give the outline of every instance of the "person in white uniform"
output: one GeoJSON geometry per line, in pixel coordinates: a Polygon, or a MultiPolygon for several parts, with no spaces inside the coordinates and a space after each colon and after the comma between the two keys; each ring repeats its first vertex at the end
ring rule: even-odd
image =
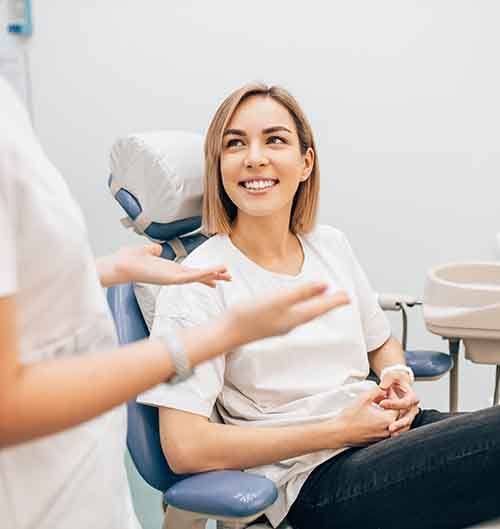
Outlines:
{"type": "Polygon", "coordinates": [[[214,235],[189,255],[185,262],[192,266],[212,266],[222,258],[232,276],[232,283],[219,283],[211,291],[193,283],[182,290],[182,302],[177,287],[161,289],[152,334],[172,332],[209,322],[239,302],[294,287],[314,279],[326,282],[332,291],[345,290],[352,303],[310,322],[284,336],[267,338],[238,348],[199,367],[193,376],[174,390],[165,385],[143,392],[138,401],[159,407],[162,447],[174,472],[187,473],[223,469],[243,469],[265,475],[278,485],[279,499],[264,514],[275,528],[287,515],[295,529],[459,528],[500,514],[495,482],[500,468],[500,408],[456,415],[421,409],[412,385],[413,373],[405,364],[404,354],[349,243],[341,230],[315,223],[319,186],[319,169],[312,129],[295,99],[282,88],[251,83],[232,93],[219,107],[209,127],[205,145],[205,187],[203,219],[206,232],[214,235]],[[368,379],[370,368],[379,376],[380,384],[368,379]],[[216,423],[216,411],[225,424],[216,423]]]}
{"type": "Polygon", "coordinates": [[[60,174],[48,160],[34,134],[27,113],[7,83],[0,78],[0,526],[6,529],[137,529],[138,523],[133,512],[124,466],[126,422],[124,402],[146,389],[165,382],[175,374],[187,377],[192,366],[259,337],[282,333],[347,301],[346,295],[325,295],[325,286],[317,282],[266,301],[237,308],[204,328],[157,338],[118,348],[114,328],[102,287],[133,280],[165,284],[196,282],[208,290],[218,281],[228,281],[229,277],[224,266],[194,269],[159,259],[159,245],[124,250],[96,262],[92,255],[83,217],[60,174]]]}

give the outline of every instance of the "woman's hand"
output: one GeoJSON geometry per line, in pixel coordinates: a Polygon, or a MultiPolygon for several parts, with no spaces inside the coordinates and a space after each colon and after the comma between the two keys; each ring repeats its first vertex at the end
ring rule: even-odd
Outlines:
{"type": "Polygon", "coordinates": [[[390,428],[394,423],[398,415],[397,411],[384,409],[379,405],[388,394],[378,386],[373,389],[363,394],[350,406],[342,411],[335,421],[342,424],[345,435],[345,445],[352,447],[361,447],[369,445],[390,437],[390,428]]]}
{"type": "Polygon", "coordinates": [[[231,309],[230,314],[233,324],[236,329],[242,344],[275,335],[284,335],[297,326],[318,317],[335,308],[350,303],[346,293],[340,291],[334,294],[326,294],[329,285],[316,283],[312,283],[294,289],[288,292],[270,296],[270,300],[244,304],[231,309]]]}
{"type": "Polygon", "coordinates": [[[101,284],[106,287],[131,281],[162,285],[181,284],[195,282],[199,282],[214,288],[217,280],[231,281],[225,265],[204,269],[191,268],[160,257],[162,250],[161,245],[155,243],[137,247],[125,247],[111,255],[97,259],[96,264],[101,284]]]}
{"type": "Polygon", "coordinates": [[[382,390],[387,392],[387,397],[380,402],[380,406],[387,410],[394,410],[398,412],[398,418],[389,428],[391,436],[396,436],[410,429],[413,421],[419,411],[419,400],[411,385],[408,374],[404,371],[391,371],[386,373],[380,382],[379,386],[382,390]]]}

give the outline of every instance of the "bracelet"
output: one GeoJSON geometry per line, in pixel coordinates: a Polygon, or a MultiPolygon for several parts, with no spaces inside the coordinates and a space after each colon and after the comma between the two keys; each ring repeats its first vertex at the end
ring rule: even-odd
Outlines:
{"type": "Polygon", "coordinates": [[[174,366],[175,371],[175,375],[165,382],[171,384],[176,384],[187,379],[192,375],[194,371],[190,364],[183,345],[182,344],[174,333],[171,333],[167,335],[160,334],[155,337],[161,341],[168,351],[171,360],[174,366]]]}
{"type": "Polygon", "coordinates": [[[413,370],[409,367],[409,366],[401,364],[393,364],[395,365],[388,366],[383,368],[380,374],[380,378],[381,380],[384,376],[384,375],[390,372],[397,371],[403,371],[407,373],[409,375],[410,379],[410,383],[414,384],[415,378],[413,370]]]}

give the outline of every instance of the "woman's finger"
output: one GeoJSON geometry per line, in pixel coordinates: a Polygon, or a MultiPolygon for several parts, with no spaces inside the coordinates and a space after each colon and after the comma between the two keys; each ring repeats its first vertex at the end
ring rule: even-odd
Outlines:
{"type": "Polygon", "coordinates": [[[410,425],[410,418],[406,415],[405,417],[397,419],[397,420],[392,423],[389,427],[389,432],[393,433],[403,428],[411,426],[410,425]]]}
{"type": "Polygon", "coordinates": [[[406,426],[390,434],[391,437],[396,437],[410,430],[411,427],[410,426],[406,426]]]}
{"type": "Polygon", "coordinates": [[[401,398],[385,399],[380,402],[380,406],[385,409],[398,410],[403,410],[409,408],[411,405],[411,400],[406,397],[401,398]]]}
{"type": "Polygon", "coordinates": [[[394,397],[386,399],[380,402],[380,406],[386,409],[402,410],[410,408],[415,405],[419,404],[419,400],[413,391],[401,397],[394,397]]]}
{"type": "Polygon", "coordinates": [[[216,269],[207,269],[209,270],[198,269],[184,268],[179,275],[179,282],[182,283],[197,282],[201,282],[205,283],[207,281],[211,283],[217,281],[231,281],[231,275],[226,271],[219,271],[216,269]]]}
{"type": "Polygon", "coordinates": [[[401,413],[400,412],[400,417],[389,426],[389,430],[392,435],[401,433],[410,429],[412,423],[419,411],[419,406],[413,406],[413,407],[401,413]]]}

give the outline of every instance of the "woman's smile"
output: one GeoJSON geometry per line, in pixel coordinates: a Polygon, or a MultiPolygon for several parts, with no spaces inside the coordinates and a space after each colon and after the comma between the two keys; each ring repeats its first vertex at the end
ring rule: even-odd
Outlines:
{"type": "Polygon", "coordinates": [[[279,185],[279,179],[269,178],[258,178],[252,177],[239,182],[239,186],[243,187],[250,195],[260,195],[265,194],[275,188],[279,185]]]}

